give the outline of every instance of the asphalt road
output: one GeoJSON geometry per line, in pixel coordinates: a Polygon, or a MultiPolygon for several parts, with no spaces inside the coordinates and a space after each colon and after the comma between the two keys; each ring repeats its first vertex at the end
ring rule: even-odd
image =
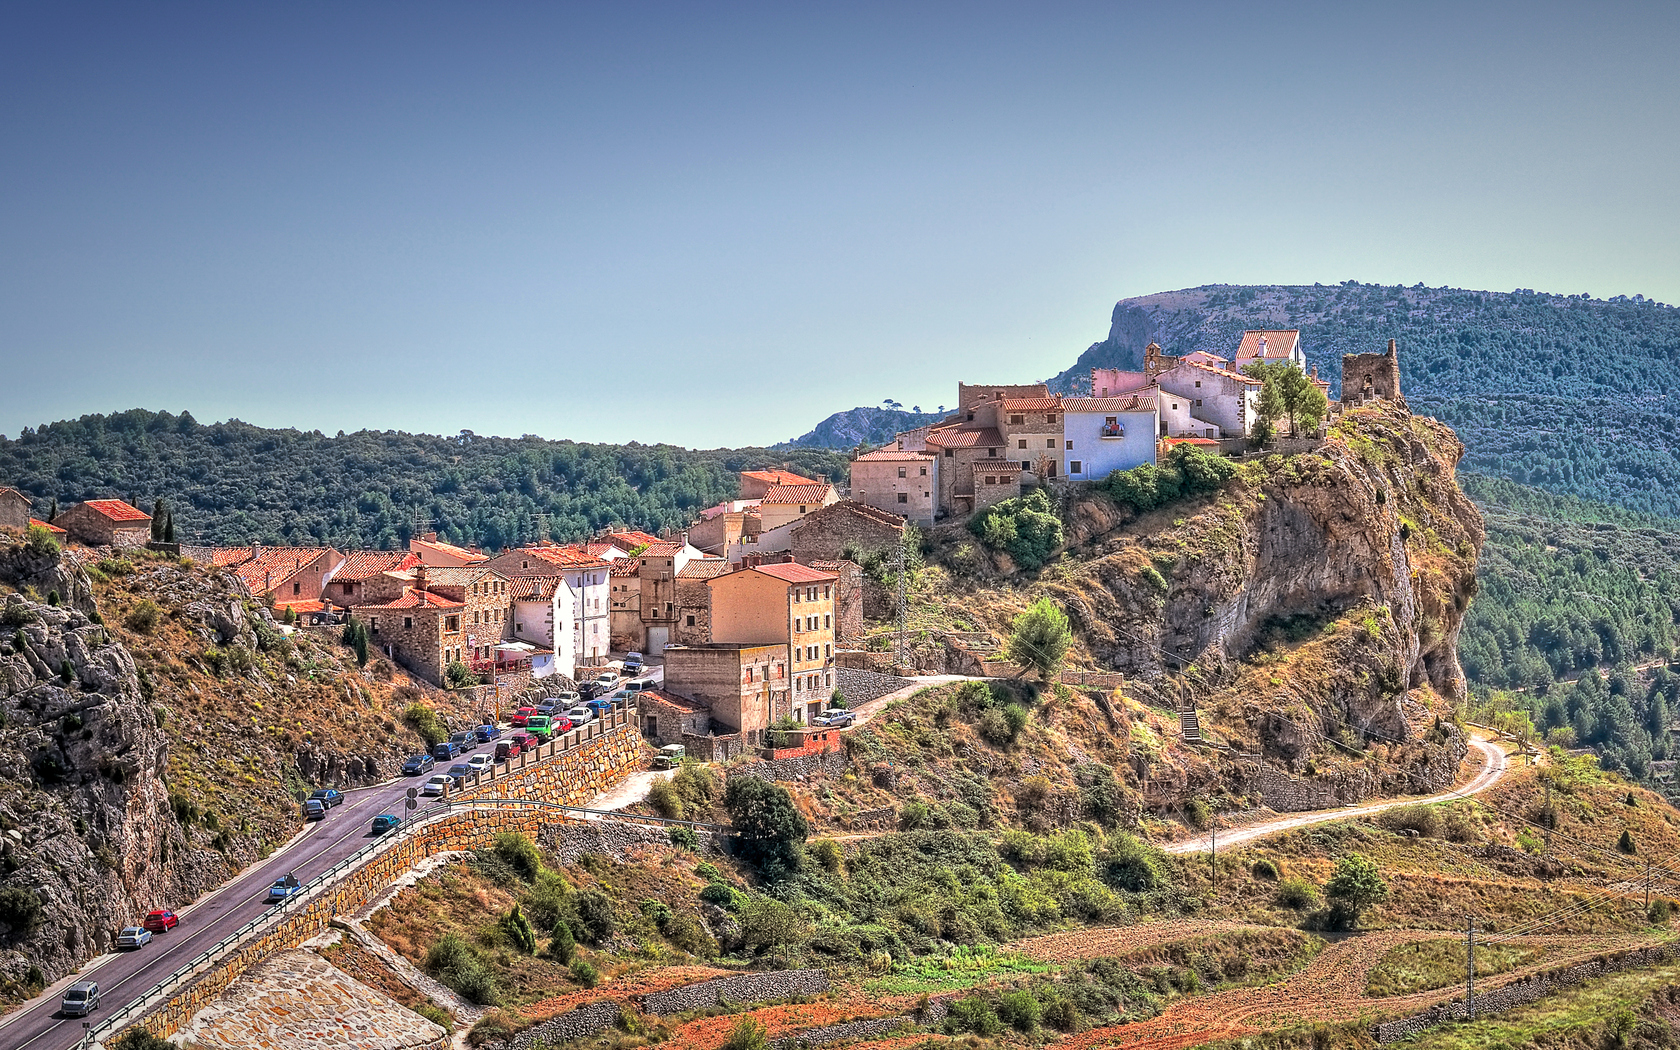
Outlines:
{"type": "MultiPolygon", "coordinates": [[[[254,918],[270,910],[265,900],[268,887],[277,879],[293,872],[304,883],[375,839],[370,830],[371,818],[386,812],[403,815],[407,788],[422,786],[430,773],[345,792],[344,801],[267,859],[260,861],[187,907],[175,902],[157,902],[158,907],[177,906],[181,924],[137,951],[109,954],[89,961],[77,972],[52,985],[39,997],[0,1020],[0,1050],[67,1050],[83,1038],[83,1020],[93,1023],[131,1001],[254,918]],[[57,1013],[64,988],[78,980],[94,980],[100,988],[100,1008],[87,1018],[64,1018],[57,1013]]],[[[472,754],[493,753],[493,744],[481,744],[472,754]]],[[[662,677],[657,669],[650,677],[662,677]]]]}

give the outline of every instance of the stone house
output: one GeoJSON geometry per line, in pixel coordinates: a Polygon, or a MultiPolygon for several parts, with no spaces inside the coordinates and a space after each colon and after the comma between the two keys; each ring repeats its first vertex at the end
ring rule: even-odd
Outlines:
{"type": "Polygon", "coordinates": [[[416,555],[421,563],[434,567],[458,567],[481,563],[488,560],[489,556],[480,551],[461,547],[439,540],[435,532],[430,532],[409,539],[408,550],[416,555]]]}
{"type": "Polygon", "coordinates": [[[143,547],[150,541],[151,516],[121,500],[113,499],[96,499],[78,504],[61,513],[54,523],[67,531],[72,540],[90,546],[143,547]]]}
{"type": "Polygon", "coordinates": [[[609,568],[610,645],[613,649],[626,652],[640,650],[645,640],[642,623],[640,566],[635,558],[625,558],[612,563],[609,568]]]}
{"type": "Polygon", "coordinates": [[[1064,437],[1062,400],[1057,394],[1029,397],[1004,397],[997,405],[998,431],[1004,440],[1008,456],[1018,462],[1022,471],[1031,473],[1044,480],[1056,480],[1062,469],[1062,448],[1064,437]]]}
{"type": "Polygon", "coordinates": [[[795,561],[809,565],[813,559],[838,559],[853,554],[860,556],[873,552],[889,552],[899,546],[905,531],[905,518],[849,499],[843,500],[804,517],[791,531],[789,549],[795,561]]]}
{"type": "Polygon", "coordinates": [[[697,519],[690,527],[687,534],[689,542],[708,555],[724,556],[731,546],[754,540],[764,530],[757,500],[727,501],[701,511],[697,519]]]}
{"type": "Polygon", "coordinates": [[[861,642],[865,634],[863,582],[862,568],[855,562],[847,560],[814,559],[803,563],[817,570],[833,573],[836,577],[835,592],[835,641],[836,645],[861,642]]]}
{"type": "Polygon", "coordinates": [[[762,531],[768,533],[782,526],[789,525],[808,514],[837,502],[840,498],[834,486],[824,481],[805,484],[771,486],[760,500],[759,509],[762,531]]]}
{"type": "Polygon", "coordinates": [[[1152,345],[1154,354],[1146,353],[1146,368],[1155,384],[1164,392],[1187,399],[1192,422],[1185,432],[1175,431],[1166,436],[1191,436],[1211,438],[1238,438],[1251,436],[1258,417],[1259,397],[1263,381],[1246,375],[1198,360],[1185,360],[1161,354],[1158,346],[1152,345]]]}
{"type": "Polygon", "coordinates": [[[319,609],[329,579],[346,557],[332,548],[253,546],[249,548],[222,549],[213,561],[231,569],[244,583],[254,598],[271,598],[276,608],[319,609]],[[247,556],[236,560],[223,559],[241,552],[247,556]]]}
{"type": "Polygon", "coordinates": [[[512,581],[525,577],[557,577],[547,599],[548,609],[540,618],[533,611],[516,615],[516,624],[525,623],[526,633],[516,633],[516,638],[552,649],[560,673],[575,678],[578,666],[595,666],[606,659],[611,650],[610,563],[580,547],[547,544],[514,549],[484,564],[512,581]],[[546,638],[531,637],[538,632],[546,632],[546,638]]]}
{"type": "Polygon", "coordinates": [[[1014,385],[958,385],[958,411],[946,421],[932,426],[921,440],[926,450],[938,457],[936,515],[966,515],[1005,498],[1020,495],[1021,463],[1028,462],[1030,471],[1047,455],[1060,464],[1060,410],[1045,384],[1014,385]],[[1015,410],[1005,409],[1005,401],[1022,406],[1015,410]],[[1039,405],[1035,410],[1024,406],[1039,405]]]}
{"type": "Polygon", "coordinates": [[[361,606],[355,612],[368,623],[370,646],[384,653],[394,661],[435,685],[444,685],[444,670],[449,663],[466,661],[466,635],[463,628],[464,603],[429,590],[424,567],[417,567],[412,582],[401,595],[389,601],[361,606]]]}
{"type": "Polygon", "coordinates": [[[0,527],[7,527],[22,530],[27,529],[31,521],[31,500],[16,488],[0,487],[0,527]]]}
{"type": "Polygon", "coordinates": [[[995,427],[977,427],[964,424],[932,429],[926,439],[927,447],[939,456],[937,479],[939,515],[967,515],[985,505],[976,499],[975,476],[990,473],[995,481],[1004,467],[1010,468],[1008,476],[1017,484],[1015,490],[1004,495],[1018,495],[1019,461],[1011,461],[1005,455],[1005,440],[995,427]]]}
{"type": "Polygon", "coordinates": [[[739,472],[741,500],[753,500],[762,499],[772,487],[783,486],[799,486],[817,484],[819,479],[807,478],[792,472],[780,469],[764,469],[739,472]]]}
{"type": "Polygon", "coordinates": [[[381,600],[389,600],[393,595],[386,591],[370,592],[370,581],[387,573],[402,572],[420,564],[419,556],[409,551],[352,551],[346,553],[342,561],[329,575],[324,584],[322,601],[341,608],[351,608],[381,600]]]}
{"type": "Polygon", "coordinates": [[[836,574],[791,562],[749,566],[707,581],[711,591],[711,642],[754,645],[780,644],[787,647],[791,710],[805,722],[819,713],[834,689],[835,594],[836,574]]]}
{"type": "Polygon", "coordinates": [[[676,589],[679,617],[674,629],[673,640],[676,644],[691,646],[705,644],[711,637],[710,592],[708,581],[735,570],[720,557],[690,560],[677,575],[676,589]]]}
{"type": "Polygon", "coordinates": [[[68,534],[66,530],[52,523],[32,518],[27,522],[29,527],[39,527],[44,529],[58,541],[61,546],[68,541],[68,534]]]}
{"type": "Polygon", "coordinates": [[[659,745],[683,743],[685,736],[705,736],[711,732],[711,710],[707,704],[677,694],[665,689],[643,691],[637,696],[637,703],[642,721],[641,730],[644,735],[659,745]]]}
{"type": "Polygon", "coordinates": [[[597,542],[612,550],[601,549],[598,553],[595,549],[596,543],[582,545],[584,552],[609,560],[630,556],[660,541],[660,537],[638,530],[618,530],[604,533],[598,537],[597,542]]]}
{"type": "Polygon", "coordinates": [[[710,642],[701,645],[668,647],[665,654],[664,691],[701,704],[708,710],[710,720],[730,733],[741,733],[754,743],[762,740],[764,730],[777,719],[793,716],[795,711],[790,684],[788,645],[777,643],[767,644],[710,642]]]}
{"type": "Polygon", "coordinates": [[[919,525],[930,526],[936,515],[938,457],[923,451],[910,452],[893,449],[883,449],[856,457],[850,465],[851,499],[884,512],[902,516],[919,525]]]}
{"type": "Polygon", "coordinates": [[[1145,390],[1117,397],[1064,398],[1062,404],[1064,416],[1064,470],[1070,480],[1103,480],[1110,472],[1156,463],[1156,439],[1159,423],[1158,391],[1145,390]]]}
{"type": "Polygon", "coordinates": [[[428,591],[462,603],[462,630],[464,637],[464,662],[475,671],[482,673],[501,672],[523,662],[523,658],[513,653],[499,653],[495,647],[505,640],[513,640],[511,579],[481,563],[467,566],[417,566],[410,570],[416,578],[425,580],[428,591]]]}

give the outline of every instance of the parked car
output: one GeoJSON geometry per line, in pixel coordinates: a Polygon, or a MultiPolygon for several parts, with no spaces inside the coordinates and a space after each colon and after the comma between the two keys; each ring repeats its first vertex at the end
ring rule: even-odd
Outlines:
{"type": "Polygon", "coordinates": [[[145,929],[154,933],[162,933],[175,928],[179,922],[178,916],[171,909],[157,909],[148,913],[143,920],[142,925],[145,929]]]}
{"type": "Polygon", "coordinates": [[[463,786],[466,779],[474,775],[476,771],[472,766],[466,763],[458,763],[451,766],[447,775],[454,781],[454,787],[458,789],[463,786]]]}
{"type": "Polygon", "coordinates": [[[614,703],[610,697],[599,697],[579,705],[590,709],[600,719],[613,711],[614,703]]]}
{"type": "Polygon", "coordinates": [[[532,750],[538,742],[536,737],[532,734],[528,732],[520,732],[511,737],[510,742],[516,744],[521,752],[532,750]]]}
{"type": "Polygon", "coordinates": [[[152,941],[153,933],[140,926],[129,926],[120,930],[116,940],[116,948],[121,949],[139,949],[152,941]]]}
{"type": "Polygon", "coordinates": [[[449,741],[456,746],[459,753],[464,753],[475,749],[478,745],[479,741],[475,731],[468,731],[454,733],[449,741]]]}
{"type": "Polygon", "coordinates": [[[268,903],[272,904],[286,901],[301,891],[301,882],[293,872],[288,874],[276,880],[269,888],[267,898],[268,903]]]}
{"type": "Polygon", "coordinates": [[[565,717],[569,719],[574,726],[581,726],[596,720],[595,712],[587,706],[581,704],[565,712],[565,717]]]}
{"type": "Polygon", "coordinates": [[[525,727],[530,716],[538,713],[535,707],[531,706],[523,706],[514,712],[510,719],[510,725],[517,728],[525,727]]]}
{"type": "Polygon", "coordinates": [[[623,670],[628,675],[638,674],[644,668],[644,661],[643,654],[639,652],[631,652],[626,654],[623,664],[623,670]]]}
{"type": "Polygon", "coordinates": [[[338,805],[344,801],[344,796],[339,790],[331,788],[325,788],[314,791],[309,798],[320,801],[329,809],[338,805]]]}
{"type": "Polygon", "coordinates": [[[314,821],[323,819],[327,814],[328,808],[325,803],[312,797],[304,801],[302,805],[303,818],[307,821],[314,821]]]}
{"type": "Polygon", "coordinates": [[[459,756],[460,751],[453,741],[443,741],[434,746],[432,753],[434,760],[438,762],[452,761],[459,756]]]}
{"type": "Polygon", "coordinates": [[[556,693],[551,699],[559,709],[563,709],[573,706],[580,700],[579,692],[567,690],[556,693]]]}
{"type": "Polygon", "coordinates": [[[518,742],[512,739],[497,741],[495,753],[495,762],[504,762],[518,756],[522,750],[518,742]]]}
{"type": "Polygon", "coordinates": [[[422,796],[439,796],[444,795],[446,790],[452,786],[453,782],[451,777],[447,774],[435,774],[426,781],[420,792],[422,796]]]}
{"type": "Polygon", "coordinates": [[[677,767],[686,756],[685,744],[671,744],[660,748],[652,763],[654,769],[669,769],[677,767]]]}
{"type": "Polygon", "coordinates": [[[609,692],[612,690],[599,687],[597,682],[583,682],[579,687],[579,700],[586,701],[600,694],[609,692]]]}
{"type": "Polygon", "coordinates": [[[534,735],[540,740],[547,740],[554,732],[551,718],[547,715],[535,714],[528,719],[526,728],[528,732],[534,735]]]}
{"type": "Polygon", "coordinates": [[[551,717],[557,708],[556,702],[551,701],[544,701],[535,705],[535,713],[539,715],[547,716],[551,717]]]}
{"type": "Polygon", "coordinates": [[[604,671],[596,676],[594,680],[597,688],[597,695],[604,690],[609,690],[616,686],[619,680],[619,676],[614,672],[610,671],[604,671]]]}
{"type": "Polygon", "coordinates": [[[466,764],[476,772],[480,773],[488,769],[494,765],[495,760],[490,754],[477,754],[468,759],[466,764]]]}
{"type": "Polygon", "coordinates": [[[816,717],[813,724],[822,727],[838,728],[852,725],[855,720],[854,712],[844,709],[831,709],[816,717]]]}
{"type": "Polygon", "coordinates": [[[67,1017],[81,1017],[89,1014],[99,1007],[99,989],[97,983],[90,981],[78,981],[67,988],[61,1000],[61,1013],[67,1017]]]}
{"type": "Polygon", "coordinates": [[[488,743],[496,740],[502,735],[499,727],[494,724],[485,724],[478,727],[475,732],[478,740],[482,743],[488,743]]]}
{"type": "Polygon", "coordinates": [[[422,754],[409,757],[405,762],[402,768],[403,775],[414,776],[431,771],[435,766],[435,759],[429,754],[422,754]]]}
{"type": "Polygon", "coordinates": [[[642,692],[656,689],[659,683],[650,678],[644,678],[631,681],[626,683],[622,691],[630,696],[642,692]]]}
{"type": "Polygon", "coordinates": [[[402,817],[392,814],[381,814],[372,819],[371,832],[375,835],[382,835],[400,826],[402,822],[402,817]]]}

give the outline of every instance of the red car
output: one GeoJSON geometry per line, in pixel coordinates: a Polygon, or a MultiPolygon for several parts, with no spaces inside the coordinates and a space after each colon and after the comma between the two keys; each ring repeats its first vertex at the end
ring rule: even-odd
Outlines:
{"type": "Polygon", "coordinates": [[[522,751],[528,751],[534,748],[538,742],[536,737],[528,733],[521,732],[512,736],[510,743],[516,744],[522,751]]]}
{"type": "Polygon", "coordinates": [[[147,930],[156,933],[165,932],[177,926],[180,918],[171,910],[165,908],[148,912],[141,925],[147,930]]]}
{"type": "Polygon", "coordinates": [[[522,727],[526,726],[530,716],[538,713],[535,707],[521,707],[510,717],[510,725],[517,727],[522,727]]]}
{"type": "Polygon", "coordinates": [[[562,714],[556,713],[551,719],[551,735],[557,736],[566,732],[573,728],[573,724],[570,718],[562,714]]]}

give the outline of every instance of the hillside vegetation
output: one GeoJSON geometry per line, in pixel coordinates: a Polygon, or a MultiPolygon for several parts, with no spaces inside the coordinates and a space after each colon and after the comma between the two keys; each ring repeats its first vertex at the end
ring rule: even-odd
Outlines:
{"type": "Polygon", "coordinates": [[[36,498],[38,517],[55,499],[60,506],[91,497],[131,497],[143,508],[160,496],[173,509],[180,539],[200,543],[234,544],[263,543],[390,549],[403,545],[417,522],[453,542],[497,548],[543,538],[574,541],[612,523],[656,530],[686,527],[701,509],[738,494],[737,470],[784,465],[803,474],[844,478],[846,457],[816,449],[691,450],[665,445],[605,445],[540,439],[481,437],[465,431],[453,437],[365,431],[347,435],[258,428],[238,421],[201,425],[190,416],[138,409],[27,428],[15,439],[0,438],[0,481],[36,498]]]}

